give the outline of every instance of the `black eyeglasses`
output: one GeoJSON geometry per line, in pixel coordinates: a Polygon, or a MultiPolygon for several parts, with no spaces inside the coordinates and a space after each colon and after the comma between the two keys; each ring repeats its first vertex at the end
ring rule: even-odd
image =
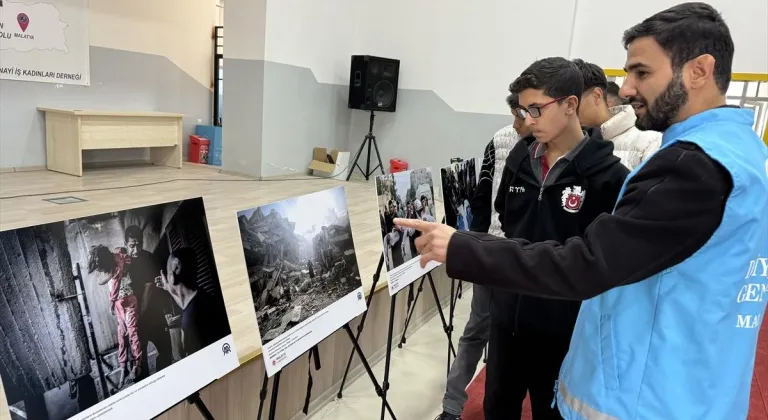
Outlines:
{"type": "Polygon", "coordinates": [[[527,108],[523,107],[519,107],[514,110],[514,114],[521,119],[525,119],[529,115],[533,118],[539,118],[541,115],[541,110],[546,107],[550,105],[563,99],[568,98],[565,96],[554,99],[551,101],[541,105],[534,105],[527,108]]]}

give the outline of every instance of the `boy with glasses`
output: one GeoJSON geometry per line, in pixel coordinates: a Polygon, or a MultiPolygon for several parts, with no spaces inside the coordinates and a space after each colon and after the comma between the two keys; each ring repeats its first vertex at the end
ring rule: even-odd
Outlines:
{"type": "MultiPolygon", "coordinates": [[[[613,154],[613,144],[603,140],[599,129],[581,127],[578,114],[583,87],[582,73],[574,63],[564,58],[556,57],[539,60],[533,64],[509,87],[513,94],[519,95],[519,106],[515,111],[518,118],[523,119],[533,134],[519,141],[507,157],[495,203],[502,229],[507,238],[524,238],[531,241],[564,240],[570,237],[583,235],[585,229],[599,214],[611,211],[628,171],[613,154]]],[[[523,400],[529,392],[534,420],[560,418],[556,408],[552,408],[554,386],[562,361],[566,354],[580,305],[578,301],[535,297],[494,289],[491,304],[491,328],[484,408],[486,420],[507,420],[520,418],[523,400]]]]}
{"type": "MultiPolygon", "coordinates": [[[[434,420],[459,420],[468,398],[466,388],[474,376],[478,364],[489,339],[490,329],[490,305],[492,289],[482,286],[473,286],[470,315],[458,345],[457,354],[449,373],[443,403],[443,412],[434,420]]],[[[488,233],[504,238],[497,212],[492,207],[498,192],[505,163],[510,151],[522,138],[530,135],[530,131],[526,124],[525,119],[518,116],[516,111],[519,107],[518,95],[512,92],[506,100],[514,116],[514,123],[497,131],[485,149],[477,186],[475,193],[471,200],[473,215],[470,231],[488,233]]]]}

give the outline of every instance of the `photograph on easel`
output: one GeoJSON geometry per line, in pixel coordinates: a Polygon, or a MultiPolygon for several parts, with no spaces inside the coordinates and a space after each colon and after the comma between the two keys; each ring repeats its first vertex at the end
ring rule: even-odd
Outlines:
{"type": "Polygon", "coordinates": [[[375,180],[385,265],[387,270],[390,296],[400,290],[439,265],[431,261],[424,269],[420,265],[415,240],[421,234],[417,230],[394,225],[394,218],[403,218],[418,219],[430,222],[436,221],[432,173],[430,168],[418,169],[377,176],[375,180]]]}
{"type": "Polygon", "coordinates": [[[203,200],[197,198],[97,215],[0,232],[0,376],[12,419],[80,419],[97,417],[101,419],[152,418],[237,367],[239,363],[235,351],[208,232],[203,200]]]}
{"type": "Polygon", "coordinates": [[[263,348],[267,373],[271,376],[365,310],[366,306],[351,229],[344,188],[337,187],[238,212],[238,222],[246,265],[263,348]]]}
{"type": "Polygon", "coordinates": [[[470,229],[472,218],[471,200],[474,194],[477,183],[475,168],[475,158],[453,163],[449,166],[445,167],[441,169],[441,175],[443,196],[445,215],[445,223],[450,226],[460,231],[467,231],[470,229]]]}

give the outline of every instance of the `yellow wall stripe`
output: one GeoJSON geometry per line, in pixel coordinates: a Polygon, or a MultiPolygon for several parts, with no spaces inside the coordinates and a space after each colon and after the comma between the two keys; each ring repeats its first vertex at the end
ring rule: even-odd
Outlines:
{"type": "MultiPolygon", "coordinates": [[[[741,81],[764,82],[768,82],[768,73],[732,73],[732,81],[741,81]]],[[[626,72],[621,69],[604,69],[606,76],[613,77],[622,77],[626,76],[626,72]]]]}

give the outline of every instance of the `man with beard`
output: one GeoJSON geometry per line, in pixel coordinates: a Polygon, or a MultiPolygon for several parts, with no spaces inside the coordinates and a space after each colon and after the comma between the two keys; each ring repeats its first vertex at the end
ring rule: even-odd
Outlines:
{"type": "Polygon", "coordinates": [[[155,360],[156,371],[160,371],[171,364],[172,360],[171,341],[164,310],[170,303],[168,296],[154,288],[155,279],[160,273],[160,268],[153,254],[143,248],[143,231],[139,226],[131,225],[126,228],[124,233],[125,247],[132,261],[128,266],[128,273],[133,280],[138,302],[140,306],[138,320],[141,346],[144,356],[141,372],[142,378],[150,374],[148,366],[148,343],[152,341],[158,354],[155,360]]]}
{"type": "Polygon", "coordinates": [[[556,386],[558,409],[565,419],[726,419],[747,417],[758,333],[766,304],[762,292],[768,285],[768,150],[752,128],[754,112],[726,105],[726,92],[730,82],[734,47],[728,26],[715,8],[703,3],[684,3],[658,13],[626,31],[623,40],[627,53],[627,77],[621,90],[636,110],[638,129],[664,131],[661,149],[629,174],[612,215],[603,215],[590,224],[584,236],[561,242],[530,243],[517,239],[503,239],[471,232],[455,232],[448,226],[401,220],[395,222],[425,232],[418,241],[422,265],[432,260],[446,263],[447,276],[533,295],[584,300],[556,386]]]}

